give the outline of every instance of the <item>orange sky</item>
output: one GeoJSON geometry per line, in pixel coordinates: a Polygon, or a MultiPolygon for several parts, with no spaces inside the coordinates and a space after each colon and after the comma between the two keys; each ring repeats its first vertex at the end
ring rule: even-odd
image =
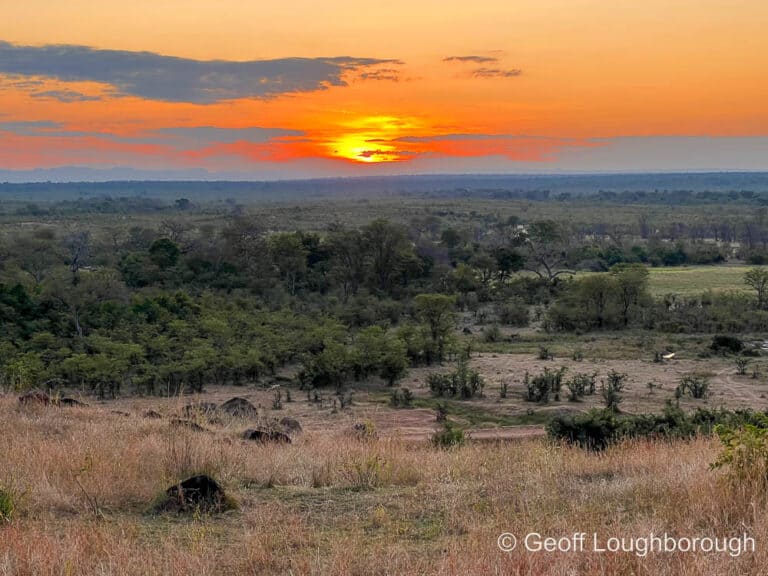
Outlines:
{"type": "MultiPolygon", "coordinates": [[[[637,164],[628,139],[647,139],[674,152],[681,137],[697,137],[713,158],[727,158],[734,166],[712,164],[712,169],[766,168],[764,136],[768,136],[768,76],[764,71],[768,45],[768,3],[758,0],[507,0],[503,1],[399,0],[365,4],[343,0],[274,2],[187,0],[29,0],[3,3],[0,36],[20,63],[4,68],[0,50],[0,169],[31,169],[64,165],[127,166],[150,169],[200,167],[215,173],[226,170],[252,174],[313,175],[301,162],[326,162],[323,173],[364,174],[390,163],[397,172],[444,170],[452,164],[464,172],[476,165],[486,171],[600,170],[637,164]],[[134,91],[103,79],[112,73],[92,69],[113,66],[113,56],[99,51],[146,52],[188,60],[243,62],[292,58],[318,59],[344,56],[395,61],[344,68],[339,85],[284,90],[281,72],[270,79],[276,88],[266,95],[245,92],[203,103],[182,97],[147,96],[155,87],[151,79],[134,91]],[[154,136],[157,130],[187,127],[291,129],[291,135],[274,135],[259,141],[239,136],[169,145],[154,136]],[[61,73],[33,49],[58,44],[95,48],[94,62],[61,61],[61,73]],[[52,122],[49,128],[20,126],[24,122],[52,122]],[[41,60],[26,69],[26,57],[41,60]],[[474,60],[445,60],[470,55],[474,60]]],[[[644,169],[674,169],[674,162],[660,167],[650,154],[644,169]]],[[[689,169],[694,147],[679,169],[689,169]]]]}

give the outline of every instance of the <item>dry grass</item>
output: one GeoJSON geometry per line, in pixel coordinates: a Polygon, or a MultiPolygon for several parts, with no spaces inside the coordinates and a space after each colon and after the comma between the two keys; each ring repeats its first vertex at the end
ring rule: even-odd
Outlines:
{"type": "Polygon", "coordinates": [[[764,545],[768,538],[764,496],[730,488],[708,465],[716,458],[717,442],[708,438],[672,444],[641,442],[616,447],[600,455],[538,441],[469,445],[449,452],[391,439],[361,441],[342,431],[309,432],[291,446],[263,446],[239,440],[237,423],[202,433],[171,429],[165,421],[117,416],[102,408],[17,410],[15,398],[0,398],[0,435],[3,439],[0,484],[11,488],[17,499],[16,517],[0,527],[0,575],[137,574],[342,574],[557,574],[759,574],[768,561],[764,545]],[[533,531],[555,536],[597,531],[606,536],[639,535],[667,530],[682,535],[728,535],[745,531],[757,540],[757,553],[735,558],[719,554],[659,554],[641,558],[632,554],[499,552],[495,540],[502,531],[520,535],[533,531]],[[211,517],[154,516],[148,513],[152,502],[170,483],[191,472],[203,470],[214,474],[240,503],[239,510],[211,517]]]}

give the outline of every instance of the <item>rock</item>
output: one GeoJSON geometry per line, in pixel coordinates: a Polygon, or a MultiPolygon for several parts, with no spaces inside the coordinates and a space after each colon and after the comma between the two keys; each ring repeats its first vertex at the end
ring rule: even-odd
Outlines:
{"type": "Polygon", "coordinates": [[[171,426],[187,428],[194,431],[199,432],[203,432],[207,431],[207,429],[194,422],[190,420],[178,418],[173,418],[170,422],[171,426]]]}
{"type": "Polygon", "coordinates": [[[18,397],[19,403],[26,406],[31,405],[51,405],[51,397],[46,393],[36,388],[25,393],[18,397]]]}
{"type": "Polygon", "coordinates": [[[289,433],[302,433],[303,429],[299,421],[293,418],[287,417],[283,417],[279,422],[285,431],[289,433]]]}
{"type": "Polygon", "coordinates": [[[74,398],[68,397],[64,397],[59,400],[58,405],[66,407],[87,407],[88,404],[74,398]]]}
{"type": "Polygon", "coordinates": [[[161,419],[162,415],[158,412],[154,410],[148,410],[144,412],[142,416],[145,418],[154,419],[161,419]]]}
{"type": "Polygon", "coordinates": [[[288,435],[280,431],[260,429],[247,429],[244,434],[244,439],[265,443],[269,442],[291,444],[292,442],[288,435]]]}
{"type": "Polygon", "coordinates": [[[158,506],[159,510],[182,512],[215,511],[223,511],[234,507],[232,500],[227,496],[219,483],[209,476],[205,475],[196,475],[166,489],[165,498],[158,506]]]}
{"type": "Polygon", "coordinates": [[[221,405],[220,409],[230,415],[235,417],[246,418],[254,418],[258,417],[258,410],[251,402],[244,398],[240,397],[234,397],[221,405]]]}
{"type": "Polygon", "coordinates": [[[188,418],[196,416],[209,416],[215,414],[218,410],[218,405],[214,403],[204,402],[199,403],[195,403],[185,406],[182,412],[184,416],[188,418]]]}

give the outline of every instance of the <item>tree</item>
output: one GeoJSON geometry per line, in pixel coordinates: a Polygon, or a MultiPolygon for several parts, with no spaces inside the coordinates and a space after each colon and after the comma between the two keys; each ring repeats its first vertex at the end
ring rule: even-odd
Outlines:
{"type": "Polygon", "coordinates": [[[117,273],[110,269],[90,271],[82,274],[77,284],[73,286],[66,270],[51,276],[46,282],[44,289],[44,295],[64,305],[69,311],[77,335],[81,340],[84,335],[84,329],[82,323],[82,315],[84,310],[91,305],[122,297],[124,287],[117,273]]]}
{"type": "Polygon", "coordinates": [[[587,276],[579,280],[577,284],[577,291],[579,299],[591,316],[590,320],[600,329],[604,328],[607,318],[607,313],[609,304],[611,297],[616,291],[616,280],[608,274],[604,273],[595,273],[587,276]]]}
{"type": "Polygon", "coordinates": [[[380,376],[386,381],[389,386],[394,386],[395,383],[406,375],[408,371],[408,356],[406,343],[398,338],[393,337],[389,337],[386,342],[386,346],[380,361],[380,376]]]}
{"type": "Polygon", "coordinates": [[[388,292],[394,284],[396,278],[400,276],[403,270],[403,264],[413,257],[413,250],[404,227],[390,222],[384,219],[379,219],[373,221],[363,228],[363,238],[367,255],[370,260],[370,268],[373,284],[375,288],[384,292],[388,292]]]}
{"type": "Polygon", "coordinates": [[[308,252],[302,243],[298,234],[294,233],[281,233],[270,236],[268,244],[273,264],[280,276],[286,284],[291,295],[295,295],[298,281],[301,276],[306,272],[307,266],[307,258],[308,252]]]}
{"type": "Polygon", "coordinates": [[[533,222],[524,229],[515,229],[512,234],[512,245],[521,247],[525,254],[525,269],[532,272],[552,286],[557,278],[564,274],[575,274],[572,270],[565,268],[567,243],[566,232],[561,225],[553,221],[546,220],[533,222]]]}
{"type": "Polygon", "coordinates": [[[332,274],[342,286],[345,303],[350,295],[356,295],[360,286],[364,281],[366,269],[365,260],[365,253],[362,233],[358,230],[344,228],[340,226],[334,226],[329,231],[328,240],[332,261],[332,274]]]}
{"type": "Polygon", "coordinates": [[[756,267],[751,269],[744,274],[744,283],[753,289],[757,294],[758,308],[762,309],[766,309],[768,302],[768,269],[760,267],[756,267]]]}
{"type": "Polygon", "coordinates": [[[162,270],[175,266],[178,260],[180,253],[178,245],[168,238],[161,238],[152,243],[149,249],[150,259],[162,270]]]}
{"type": "Polygon", "coordinates": [[[428,326],[431,339],[435,346],[438,361],[442,361],[447,341],[455,325],[455,297],[439,294],[418,294],[415,299],[416,312],[419,320],[428,326]]]}
{"type": "Polygon", "coordinates": [[[648,298],[648,283],[649,273],[646,267],[640,264],[617,264],[611,268],[611,275],[615,278],[621,311],[623,326],[628,327],[632,308],[638,306],[642,300],[648,298]]]}

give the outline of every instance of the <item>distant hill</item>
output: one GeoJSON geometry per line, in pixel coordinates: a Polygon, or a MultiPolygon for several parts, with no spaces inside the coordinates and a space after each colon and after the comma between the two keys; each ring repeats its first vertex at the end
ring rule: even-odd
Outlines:
{"type": "MultiPolygon", "coordinates": [[[[598,195],[607,199],[620,194],[646,201],[663,198],[674,201],[695,196],[700,200],[707,198],[707,192],[719,197],[730,192],[734,199],[768,199],[768,172],[721,172],[716,173],[604,174],[554,175],[464,175],[400,176],[269,181],[253,182],[249,181],[155,180],[120,180],[101,182],[60,182],[0,183],[0,199],[28,201],[67,200],[94,197],[127,197],[136,196],[169,200],[184,197],[195,200],[298,200],[302,198],[357,198],[391,196],[446,197],[525,198],[532,200],[562,199],[584,195],[598,195]]],[[[0,182],[4,173],[0,171],[0,182]]]]}

